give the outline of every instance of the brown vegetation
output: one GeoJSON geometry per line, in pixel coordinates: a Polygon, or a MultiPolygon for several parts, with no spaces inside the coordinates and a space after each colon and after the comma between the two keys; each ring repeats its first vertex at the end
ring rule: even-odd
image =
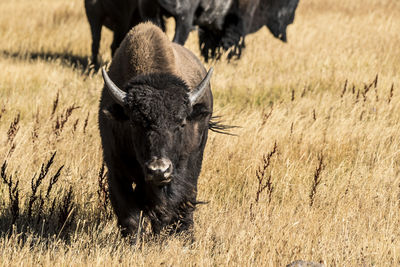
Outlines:
{"type": "MultiPolygon", "coordinates": [[[[240,61],[210,63],[215,69],[212,85],[216,112],[225,124],[241,126],[230,131],[238,136],[229,136],[211,132],[199,181],[199,199],[208,203],[199,206],[195,214],[195,242],[188,246],[183,237],[178,236],[162,240],[150,238],[137,243],[121,238],[107,200],[105,177],[97,123],[98,102],[102,84],[101,75],[87,69],[91,38],[82,0],[16,0],[0,2],[0,144],[1,183],[0,188],[0,265],[76,265],[114,265],[283,266],[298,259],[325,263],[329,266],[389,265],[395,266],[400,264],[400,103],[400,2],[390,0],[316,0],[300,1],[294,24],[288,28],[288,43],[284,44],[274,38],[265,28],[247,38],[247,46],[240,61]]],[[[110,60],[109,45],[113,36],[104,29],[100,53],[104,63],[110,60]]],[[[196,35],[193,31],[186,46],[199,55],[196,35]]]]}

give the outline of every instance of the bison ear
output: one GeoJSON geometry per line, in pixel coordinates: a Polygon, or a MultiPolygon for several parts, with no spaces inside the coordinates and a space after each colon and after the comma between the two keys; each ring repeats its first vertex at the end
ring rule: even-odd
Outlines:
{"type": "Polygon", "coordinates": [[[117,104],[113,104],[107,107],[102,110],[103,113],[107,119],[112,120],[120,121],[120,122],[128,120],[129,118],[125,113],[123,107],[117,104]]]}
{"type": "Polygon", "coordinates": [[[193,91],[189,93],[189,98],[191,105],[192,106],[196,105],[204,95],[206,92],[206,90],[210,82],[211,77],[213,73],[213,67],[211,67],[205,77],[200,83],[193,91]]]}

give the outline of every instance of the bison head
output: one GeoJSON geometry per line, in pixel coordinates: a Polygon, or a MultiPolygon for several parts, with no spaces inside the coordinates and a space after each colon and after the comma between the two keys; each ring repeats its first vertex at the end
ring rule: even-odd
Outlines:
{"type": "Polygon", "coordinates": [[[201,150],[202,153],[207,135],[208,125],[212,112],[212,108],[203,97],[209,90],[209,83],[213,70],[212,68],[196,88],[191,91],[184,81],[175,75],[158,73],[138,76],[129,81],[123,91],[112,82],[103,67],[102,72],[106,88],[116,103],[111,115],[124,123],[129,124],[130,142],[132,144],[136,159],[141,167],[145,183],[156,186],[162,186],[170,183],[174,176],[185,175],[189,155],[196,150],[201,150]]]}
{"type": "Polygon", "coordinates": [[[295,13],[299,0],[275,0],[273,1],[269,1],[269,6],[267,9],[267,26],[271,33],[277,38],[284,42],[287,42],[287,36],[286,32],[287,26],[294,22],[295,13]]]}

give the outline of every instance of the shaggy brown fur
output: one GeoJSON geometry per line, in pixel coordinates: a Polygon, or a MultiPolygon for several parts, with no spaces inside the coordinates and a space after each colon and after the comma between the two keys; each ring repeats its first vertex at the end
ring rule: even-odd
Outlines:
{"type": "Polygon", "coordinates": [[[113,58],[113,62],[120,62],[117,64],[111,64],[109,71],[109,75],[116,85],[122,89],[124,84],[132,77],[139,75],[153,73],[169,73],[174,74],[182,78],[188,85],[192,89],[205,77],[206,69],[197,67],[202,64],[197,57],[187,49],[170,41],[160,28],[149,22],[140,24],[140,27],[134,27],[126,36],[113,58]]]}

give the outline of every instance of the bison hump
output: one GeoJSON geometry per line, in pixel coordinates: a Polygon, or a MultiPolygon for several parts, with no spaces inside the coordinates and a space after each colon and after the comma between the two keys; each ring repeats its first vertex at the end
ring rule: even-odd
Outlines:
{"type": "Polygon", "coordinates": [[[175,59],[171,42],[160,28],[150,22],[146,22],[138,25],[131,29],[122,42],[119,48],[118,48],[110,66],[110,76],[118,86],[123,86],[131,78],[138,75],[153,73],[176,73],[175,59]]]}

